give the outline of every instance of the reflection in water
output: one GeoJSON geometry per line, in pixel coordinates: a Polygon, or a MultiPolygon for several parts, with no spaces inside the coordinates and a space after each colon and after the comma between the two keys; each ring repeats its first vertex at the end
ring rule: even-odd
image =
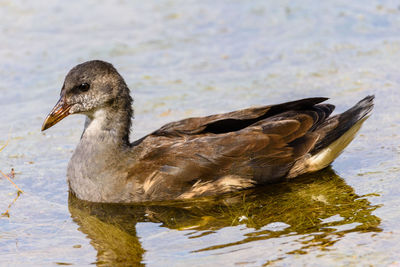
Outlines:
{"type": "Polygon", "coordinates": [[[191,230],[195,232],[186,238],[200,238],[205,235],[213,233],[224,227],[241,224],[254,230],[240,241],[224,244],[212,245],[192,252],[212,250],[259,240],[288,236],[299,236],[295,242],[301,243],[301,248],[288,253],[307,253],[307,249],[311,247],[317,247],[323,250],[332,245],[344,235],[350,232],[377,232],[382,230],[378,227],[381,219],[371,213],[379,206],[370,203],[365,196],[357,196],[349,185],[329,168],[317,173],[301,177],[291,181],[228,195],[191,201],[148,203],[139,205],[96,204],[79,200],[71,195],[69,199],[69,210],[74,221],[80,225],[79,229],[91,239],[91,243],[97,251],[97,264],[103,265],[127,262],[138,264],[142,262],[144,251],[136,234],[135,226],[137,222],[154,222],[161,223],[161,227],[179,230],[191,230]]]}

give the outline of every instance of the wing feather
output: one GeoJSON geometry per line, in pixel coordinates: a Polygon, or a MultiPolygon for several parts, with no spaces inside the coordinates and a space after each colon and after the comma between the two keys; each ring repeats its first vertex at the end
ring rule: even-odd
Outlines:
{"type": "Polygon", "coordinates": [[[201,192],[214,195],[216,189],[224,192],[230,188],[237,188],[238,184],[245,186],[251,186],[255,184],[272,182],[285,176],[293,166],[296,161],[310,151],[316,145],[319,135],[312,131],[323,123],[329,116],[333,109],[333,105],[319,104],[326,98],[310,98],[277,105],[246,109],[228,113],[199,118],[191,118],[167,124],[151,134],[133,144],[138,147],[138,164],[131,171],[133,177],[136,172],[147,181],[141,181],[148,186],[143,189],[149,194],[157,194],[161,191],[169,195],[181,196],[190,195],[201,192]],[[236,184],[231,187],[228,183],[236,184]],[[206,186],[208,190],[203,190],[206,186]]]}
{"type": "Polygon", "coordinates": [[[191,118],[169,123],[152,133],[153,135],[166,136],[176,136],[202,134],[211,133],[218,134],[222,134],[230,132],[238,131],[265,119],[275,116],[277,120],[284,113],[288,111],[309,111],[313,110],[317,117],[323,114],[328,116],[333,109],[329,108],[334,106],[325,104],[321,105],[316,105],[328,99],[326,98],[308,98],[300,100],[285,103],[276,105],[252,108],[245,109],[222,114],[213,115],[204,117],[199,117],[191,118]]]}

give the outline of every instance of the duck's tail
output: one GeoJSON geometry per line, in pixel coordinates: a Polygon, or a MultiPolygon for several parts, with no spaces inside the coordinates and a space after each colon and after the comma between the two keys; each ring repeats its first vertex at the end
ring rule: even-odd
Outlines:
{"type": "Polygon", "coordinates": [[[320,135],[320,137],[311,153],[310,151],[311,156],[308,160],[308,171],[311,172],[320,170],[326,167],[334,161],[343,151],[346,146],[352,141],[364,122],[369,117],[374,105],[373,101],[375,95],[371,95],[364,98],[353,107],[341,114],[332,117],[327,120],[314,131],[320,135]]]}
{"type": "Polygon", "coordinates": [[[374,104],[373,105],[374,96],[372,95],[364,98],[353,107],[341,114],[336,115],[328,119],[313,131],[320,136],[314,148],[309,153],[309,158],[304,158],[302,162],[294,165],[289,174],[288,177],[294,177],[302,173],[313,172],[323,169],[332,163],[343,151],[352,140],[360,129],[363,123],[369,116],[373,108],[374,104]]]}

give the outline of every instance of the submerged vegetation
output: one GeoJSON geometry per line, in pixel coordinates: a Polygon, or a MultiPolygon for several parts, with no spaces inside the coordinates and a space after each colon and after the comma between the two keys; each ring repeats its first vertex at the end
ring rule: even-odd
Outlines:
{"type": "MultiPolygon", "coordinates": [[[[8,180],[17,190],[17,194],[15,198],[13,200],[8,206],[7,210],[5,212],[1,213],[1,216],[10,217],[9,212],[9,211],[12,206],[23,192],[24,191],[14,183],[11,178],[14,178],[15,173],[14,169],[11,169],[11,171],[10,175],[8,175],[4,173],[0,170],[0,174],[8,180]]],[[[0,152],[8,145],[8,141],[1,147],[0,148],[0,152]]]]}
{"type": "Polygon", "coordinates": [[[198,238],[215,233],[219,229],[230,226],[242,225],[252,231],[243,236],[241,240],[230,243],[208,245],[191,253],[221,249],[259,240],[289,236],[295,237],[301,248],[286,252],[299,254],[306,253],[310,249],[316,249],[326,250],[336,242],[344,235],[353,232],[380,232],[380,219],[372,213],[379,205],[372,205],[364,196],[360,196],[336,174],[330,168],[321,172],[301,177],[295,180],[237,193],[218,197],[197,199],[192,201],[149,203],[138,205],[96,204],[78,200],[72,194],[69,198],[69,208],[74,221],[80,225],[80,230],[87,235],[98,252],[98,264],[118,263],[123,259],[130,262],[141,263],[144,250],[136,234],[136,223],[143,222],[153,222],[158,223],[163,227],[179,231],[187,231],[187,238],[198,238]]]}

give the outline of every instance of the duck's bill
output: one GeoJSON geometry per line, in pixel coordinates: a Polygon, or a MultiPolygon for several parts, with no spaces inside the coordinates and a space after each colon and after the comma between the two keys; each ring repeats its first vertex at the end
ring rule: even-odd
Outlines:
{"type": "Polygon", "coordinates": [[[70,114],[69,111],[71,106],[65,103],[63,97],[61,97],[50,113],[49,113],[44,122],[41,130],[43,131],[51,127],[66,117],[70,114]]]}

